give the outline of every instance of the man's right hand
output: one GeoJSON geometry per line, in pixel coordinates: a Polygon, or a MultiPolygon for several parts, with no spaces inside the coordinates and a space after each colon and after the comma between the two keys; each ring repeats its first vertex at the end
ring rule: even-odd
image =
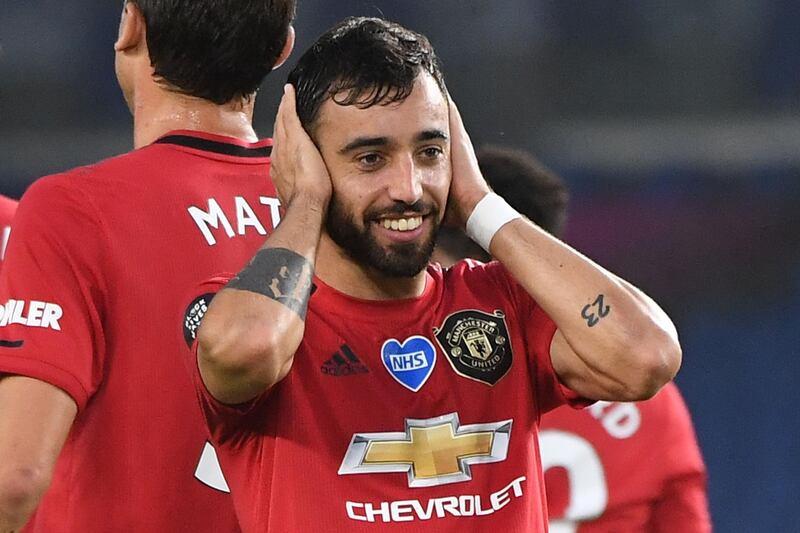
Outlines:
{"type": "Polygon", "coordinates": [[[310,296],[317,251],[332,191],[330,176],[322,157],[297,116],[294,87],[287,85],[276,117],[271,167],[272,178],[285,212],[280,223],[269,236],[250,264],[227,286],[218,293],[209,307],[198,331],[198,366],[206,389],[218,402],[233,405],[249,401],[261,395],[285,377],[291,369],[294,355],[303,338],[305,323],[305,313],[310,296]]]}
{"type": "Polygon", "coordinates": [[[282,204],[286,209],[297,196],[318,205],[326,211],[332,191],[331,180],[325,163],[317,148],[301,124],[296,111],[296,96],[295,89],[290,83],[284,86],[284,94],[281,100],[275,122],[271,163],[271,176],[282,204]]]}

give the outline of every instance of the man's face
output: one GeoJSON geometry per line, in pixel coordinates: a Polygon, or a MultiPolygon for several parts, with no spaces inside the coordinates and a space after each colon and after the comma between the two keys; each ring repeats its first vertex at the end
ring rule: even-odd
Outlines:
{"type": "Polygon", "coordinates": [[[428,264],[435,242],[435,237],[444,214],[451,177],[448,103],[435,81],[428,74],[421,74],[411,94],[403,102],[360,109],[355,106],[342,106],[329,99],[321,106],[315,137],[330,174],[333,188],[326,229],[331,239],[358,262],[386,275],[396,277],[413,277],[428,264]]]}

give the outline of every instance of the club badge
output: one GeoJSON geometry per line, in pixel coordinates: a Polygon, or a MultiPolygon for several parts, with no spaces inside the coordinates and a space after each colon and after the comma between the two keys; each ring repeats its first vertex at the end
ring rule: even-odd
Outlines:
{"type": "Polygon", "coordinates": [[[418,392],[430,376],[435,365],[436,359],[436,351],[431,341],[421,336],[411,336],[401,343],[395,339],[386,340],[382,347],[382,360],[389,374],[399,383],[413,392],[418,392]]]}
{"type": "Polygon", "coordinates": [[[432,331],[451,365],[457,374],[494,386],[510,369],[512,362],[512,351],[504,313],[498,309],[491,314],[476,310],[463,310],[448,316],[441,327],[432,331]]]}

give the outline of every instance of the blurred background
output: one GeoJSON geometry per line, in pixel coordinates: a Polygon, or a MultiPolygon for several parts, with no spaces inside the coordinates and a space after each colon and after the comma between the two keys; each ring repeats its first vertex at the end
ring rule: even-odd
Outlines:
{"type": "MultiPolygon", "coordinates": [[[[800,2],[793,0],[504,0],[498,3],[473,0],[299,0],[297,52],[305,49],[316,36],[346,15],[383,15],[428,35],[441,56],[449,85],[476,144],[493,143],[531,150],[564,177],[574,193],[566,240],[591,257],[646,290],[667,308],[680,329],[685,363],[677,380],[690,406],[709,471],[710,499],[718,532],[795,532],[800,519],[800,386],[800,150],[800,2]]],[[[122,3],[87,0],[26,2],[5,0],[0,8],[0,193],[18,198],[36,177],[127,151],[131,146],[131,120],[115,82],[112,48],[122,3]]],[[[289,69],[285,67],[273,74],[260,93],[256,124],[262,136],[269,136],[280,89],[289,69]]]]}

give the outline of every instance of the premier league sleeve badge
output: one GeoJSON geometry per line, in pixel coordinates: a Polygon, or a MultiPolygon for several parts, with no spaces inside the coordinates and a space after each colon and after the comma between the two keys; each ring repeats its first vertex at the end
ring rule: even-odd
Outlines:
{"type": "Polygon", "coordinates": [[[440,328],[432,329],[436,339],[454,370],[459,375],[490,385],[494,385],[507,374],[512,364],[512,350],[504,313],[500,310],[496,310],[491,314],[476,310],[462,310],[448,316],[440,328]]]}

